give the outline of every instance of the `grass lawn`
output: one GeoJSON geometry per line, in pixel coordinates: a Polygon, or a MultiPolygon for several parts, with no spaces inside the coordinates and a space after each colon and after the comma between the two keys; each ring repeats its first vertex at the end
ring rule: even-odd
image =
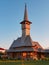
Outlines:
{"type": "Polygon", "coordinates": [[[0,61],[0,65],[49,65],[49,61],[0,61]]]}

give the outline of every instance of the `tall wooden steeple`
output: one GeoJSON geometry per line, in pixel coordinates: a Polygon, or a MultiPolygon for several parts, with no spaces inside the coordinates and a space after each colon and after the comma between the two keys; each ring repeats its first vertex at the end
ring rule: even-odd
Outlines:
{"type": "Polygon", "coordinates": [[[28,20],[28,15],[26,3],[25,6],[24,17],[23,21],[21,22],[20,23],[22,27],[22,37],[24,38],[28,35],[30,35],[30,24],[33,23],[28,20]]]}

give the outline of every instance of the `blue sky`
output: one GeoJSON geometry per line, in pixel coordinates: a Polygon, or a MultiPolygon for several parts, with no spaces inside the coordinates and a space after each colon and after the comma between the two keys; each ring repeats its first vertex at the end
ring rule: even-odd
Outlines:
{"type": "Polygon", "coordinates": [[[32,38],[32,40],[37,41],[38,41],[43,48],[48,48],[49,46],[49,0],[0,0],[0,47],[2,47],[8,49],[12,43],[13,41],[14,40],[21,36],[21,25],[19,23],[23,20],[24,14],[24,10],[25,2],[27,4],[28,16],[29,20],[32,22],[31,27],[30,34],[32,38]]]}

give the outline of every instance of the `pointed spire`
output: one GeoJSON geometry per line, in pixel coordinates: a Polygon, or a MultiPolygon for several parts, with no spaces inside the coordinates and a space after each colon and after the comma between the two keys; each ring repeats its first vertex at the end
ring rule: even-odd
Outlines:
{"type": "Polygon", "coordinates": [[[27,9],[27,7],[25,3],[25,7],[24,16],[24,20],[27,20],[28,22],[28,18],[27,9]]]}
{"type": "Polygon", "coordinates": [[[22,22],[19,23],[21,24],[25,24],[25,22],[29,22],[27,23],[31,24],[33,23],[29,21],[28,18],[27,7],[25,2],[25,7],[24,14],[24,18],[22,22]]]}

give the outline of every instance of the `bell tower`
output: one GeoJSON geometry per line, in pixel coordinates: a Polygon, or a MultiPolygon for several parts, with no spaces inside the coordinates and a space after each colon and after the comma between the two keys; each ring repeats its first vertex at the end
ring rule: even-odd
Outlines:
{"type": "Polygon", "coordinates": [[[29,21],[28,18],[27,7],[25,3],[25,9],[24,14],[24,18],[22,22],[20,22],[22,29],[21,27],[22,31],[22,38],[24,38],[28,35],[30,35],[30,24],[33,23],[29,21]]]}

